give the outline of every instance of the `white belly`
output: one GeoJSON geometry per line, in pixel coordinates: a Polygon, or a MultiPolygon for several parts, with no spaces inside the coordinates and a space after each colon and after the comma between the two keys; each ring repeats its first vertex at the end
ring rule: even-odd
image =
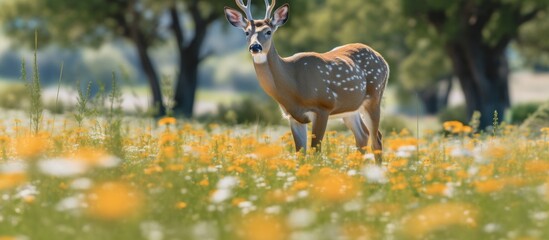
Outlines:
{"type": "Polygon", "coordinates": [[[357,114],[358,112],[359,114],[359,110],[355,110],[355,111],[340,113],[332,115],[329,116],[329,119],[342,118],[352,116],[357,114]]]}

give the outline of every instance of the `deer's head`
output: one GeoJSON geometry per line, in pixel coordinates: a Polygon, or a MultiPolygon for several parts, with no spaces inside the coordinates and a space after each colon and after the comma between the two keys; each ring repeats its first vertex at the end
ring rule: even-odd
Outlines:
{"type": "Polygon", "coordinates": [[[234,0],[238,6],[246,15],[245,18],[240,11],[225,6],[225,14],[229,22],[234,26],[241,29],[245,32],[249,50],[253,57],[255,63],[261,64],[266,62],[268,52],[271,47],[273,34],[281,26],[288,20],[289,10],[289,5],[285,4],[277,9],[271,18],[271,14],[276,4],[276,0],[273,0],[271,4],[269,4],[269,0],[265,0],[266,12],[264,19],[260,20],[254,20],[252,16],[250,7],[251,3],[251,0],[247,0],[247,5],[244,5],[243,0],[234,0]]]}

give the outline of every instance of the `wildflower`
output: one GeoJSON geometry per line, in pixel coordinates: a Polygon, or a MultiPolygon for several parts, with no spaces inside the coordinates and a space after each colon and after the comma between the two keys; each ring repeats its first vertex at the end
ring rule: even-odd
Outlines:
{"type": "Polygon", "coordinates": [[[451,226],[458,225],[472,228],[476,227],[477,209],[472,205],[460,203],[438,203],[440,204],[435,204],[419,209],[403,217],[401,224],[401,231],[406,235],[418,239],[422,239],[430,233],[436,231],[444,229],[451,226]]]}
{"type": "Polygon", "coordinates": [[[49,159],[38,162],[38,167],[42,173],[52,176],[63,177],[69,177],[85,173],[88,169],[88,166],[84,163],[79,161],[75,161],[63,158],[52,158],[54,159],[49,159]]]}
{"type": "Polygon", "coordinates": [[[85,148],[80,148],[73,154],[70,157],[77,161],[81,162],[89,166],[96,166],[105,168],[109,168],[116,167],[122,160],[114,156],[110,155],[103,150],[95,148],[89,148],[83,147],[85,148]]]}
{"type": "Polygon", "coordinates": [[[229,176],[221,179],[217,184],[217,190],[213,192],[212,196],[211,196],[210,200],[215,203],[219,203],[223,202],[228,199],[232,196],[232,189],[236,187],[239,183],[239,179],[235,177],[229,176]]]}
{"type": "Polygon", "coordinates": [[[305,228],[311,226],[316,220],[316,214],[315,212],[308,209],[296,209],[298,210],[294,210],[289,214],[288,219],[288,223],[290,227],[295,228],[305,228]]]}
{"type": "Polygon", "coordinates": [[[27,177],[25,173],[20,172],[16,172],[14,173],[0,173],[0,191],[3,190],[10,189],[18,186],[26,182],[27,181],[27,177]]]}
{"type": "Polygon", "coordinates": [[[176,123],[176,119],[173,117],[165,117],[163,118],[158,121],[158,125],[160,126],[169,125],[175,125],[176,123]]]}
{"type": "Polygon", "coordinates": [[[344,226],[343,225],[342,232],[345,237],[344,239],[380,239],[380,237],[378,233],[371,227],[364,226],[363,224],[348,224],[344,226]]]}
{"type": "Polygon", "coordinates": [[[425,194],[433,196],[441,196],[448,195],[448,191],[449,189],[447,185],[446,184],[438,183],[435,183],[425,186],[424,190],[425,194]]]}
{"type": "Polygon", "coordinates": [[[27,136],[16,139],[15,145],[15,149],[19,157],[26,159],[33,159],[38,157],[42,154],[45,153],[48,148],[48,142],[45,135],[27,136]]]}
{"type": "Polygon", "coordinates": [[[363,170],[363,174],[366,178],[368,181],[376,183],[385,183],[388,181],[385,174],[386,174],[387,169],[379,166],[377,165],[367,165],[363,170]]]}
{"type": "Polygon", "coordinates": [[[292,189],[296,191],[297,191],[305,189],[309,186],[309,183],[305,181],[297,181],[293,184],[292,189]]]}
{"type": "Polygon", "coordinates": [[[200,186],[209,186],[209,180],[206,178],[205,178],[198,183],[200,186]]]}
{"type": "Polygon", "coordinates": [[[296,175],[298,177],[305,177],[310,175],[310,171],[314,168],[312,165],[308,164],[304,164],[297,170],[296,175]]]}
{"type": "Polygon", "coordinates": [[[272,240],[287,239],[287,228],[283,221],[279,218],[271,215],[254,214],[246,217],[240,221],[240,227],[236,228],[241,230],[239,232],[240,239],[247,240],[272,240]]]}
{"type": "Polygon", "coordinates": [[[284,150],[282,146],[265,145],[257,148],[254,153],[260,159],[264,159],[262,160],[269,159],[275,157],[283,152],[284,150]]]}
{"type": "Polygon", "coordinates": [[[179,209],[183,209],[187,207],[187,203],[182,201],[176,203],[176,208],[179,209]]]}
{"type": "Polygon", "coordinates": [[[218,189],[214,191],[210,198],[210,201],[214,203],[219,203],[223,202],[228,199],[232,196],[232,192],[231,189],[218,189]]]}
{"type": "Polygon", "coordinates": [[[443,123],[443,126],[444,130],[445,130],[452,133],[458,133],[462,132],[464,124],[458,121],[447,121],[443,123]]]}
{"type": "Polygon", "coordinates": [[[537,160],[533,161],[529,161],[525,163],[524,167],[526,172],[533,174],[543,174],[549,172],[549,161],[546,161],[537,160]]]}
{"type": "Polygon", "coordinates": [[[504,182],[500,180],[493,179],[489,179],[489,180],[482,181],[478,181],[474,183],[475,188],[477,192],[482,193],[489,193],[501,191],[505,186],[505,182],[504,182]]]}
{"type": "Polygon", "coordinates": [[[108,182],[100,185],[90,190],[87,199],[87,203],[89,206],[87,210],[87,214],[98,219],[113,220],[122,219],[136,215],[139,211],[143,204],[142,194],[132,187],[126,184],[117,182],[108,182]]]}
{"type": "Polygon", "coordinates": [[[549,135],[549,127],[543,127],[545,128],[541,128],[540,131],[544,134],[545,134],[549,135]]]}
{"type": "Polygon", "coordinates": [[[340,173],[334,171],[333,173],[324,175],[320,174],[314,178],[315,179],[311,182],[312,188],[312,195],[318,198],[318,199],[333,202],[337,202],[346,201],[354,197],[358,191],[358,187],[354,180],[350,177],[345,174],[340,173]]]}

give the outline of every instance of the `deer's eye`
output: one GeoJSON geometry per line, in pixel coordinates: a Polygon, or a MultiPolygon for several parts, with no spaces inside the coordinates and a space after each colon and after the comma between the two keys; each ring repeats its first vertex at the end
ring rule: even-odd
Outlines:
{"type": "Polygon", "coordinates": [[[250,32],[246,31],[245,34],[247,36],[251,35],[250,34],[250,32]]]}
{"type": "Polygon", "coordinates": [[[272,34],[272,31],[268,31],[267,30],[266,35],[268,35],[268,36],[272,34]]]}

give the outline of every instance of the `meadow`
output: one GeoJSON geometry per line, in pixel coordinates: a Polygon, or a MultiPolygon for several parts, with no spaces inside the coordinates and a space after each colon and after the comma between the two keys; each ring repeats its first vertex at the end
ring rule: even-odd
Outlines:
{"type": "Polygon", "coordinates": [[[169,117],[155,120],[149,118],[127,117],[116,111],[116,96],[112,95],[102,114],[89,110],[90,105],[80,105],[80,110],[70,115],[28,114],[4,112],[0,127],[0,239],[338,239],[549,239],[549,128],[529,132],[511,125],[496,125],[492,131],[475,134],[476,128],[456,122],[446,122],[437,130],[424,130],[420,139],[405,129],[386,134],[383,166],[374,165],[372,152],[363,155],[357,152],[350,132],[328,132],[321,152],[294,153],[290,132],[286,127],[226,126],[188,122],[169,117]]]}

